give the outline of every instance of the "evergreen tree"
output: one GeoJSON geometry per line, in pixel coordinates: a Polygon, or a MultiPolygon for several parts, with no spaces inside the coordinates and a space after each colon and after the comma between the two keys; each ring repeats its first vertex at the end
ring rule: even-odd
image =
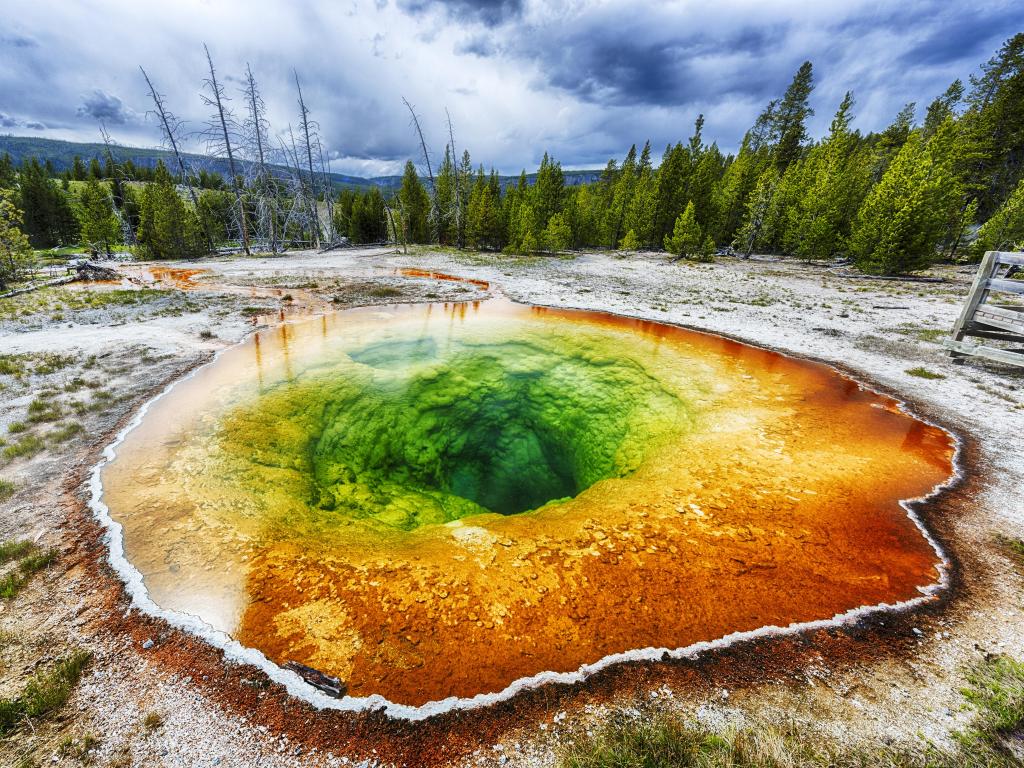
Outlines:
{"type": "Polygon", "coordinates": [[[965,116],[977,144],[978,156],[967,184],[979,188],[979,211],[984,216],[988,216],[1005,200],[1024,174],[1024,31],[1008,39],[994,56],[982,66],[980,75],[971,78],[971,90],[967,96],[968,112],[965,116]]]}
{"type": "Polygon", "coordinates": [[[942,236],[948,205],[948,186],[955,183],[945,172],[941,161],[931,154],[919,131],[913,131],[881,180],[868,195],[857,216],[849,244],[858,268],[870,274],[901,274],[926,268],[934,260],[938,244],[942,236]]]}
{"type": "Polygon", "coordinates": [[[435,225],[439,244],[446,245],[456,244],[458,240],[456,200],[457,170],[451,152],[450,145],[446,145],[443,159],[436,176],[436,192],[435,196],[437,221],[435,225]]]}
{"type": "Polygon", "coordinates": [[[71,179],[78,181],[84,181],[87,176],[87,172],[86,167],[82,159],[79,155],[75,155],[73,159],[71,174],[71,179]]]}
{"type": "Polygon", "coordinates": [[[808,103],[813,87],[813,68],[811,62],[805,61],[799,68],[772,117],[772,130],[777,142],[775,153],[775,161],[781,172],[799,157],[803,143],[807,138],[806,119],[814,114],[808,103]]]}
{"type": "Polygon", "coordinates": [[[203,250],[201,229],[195,212],[187,208],[177,190],[174,180],[162,161],[158,161],[153,176],[153,181],[144,188],[141,198],[138,240],[147,258],[154,259],[180,258],[198,255],[203,250]]]}
{"type": "Polygon", "coordinates": [[[108,190],[95,178],[90,178],[82,189],[79,200],[79,213],[81,240],[96,250],[101,248],[109,256],[111,252],[111,246],[120,240],[120,228],[108,190]]]}
{"type": "Polygon", "coordinates": [[[214,244],[229,238],[234,229],[235,199],[232,193],[225,190],[203,189],[198,196],[198,205],[196,211],[200,231],[207,233],[214,240],[214,244]]]}
{"type": "Polygon", "coordinates": [[[1024,250],[1024,179],[1022,179],[1012,194],[990,219],[983,224],[972,247],[974,254],[979,258],[987,251],[1009,251],[1024,250]]]}
{"type": "Polygon", "coordinates": [[[71,245],[77,242],[78,236],[77,219],[74,214],[68,194],[48,174],[36,157],[23,160],[19,173],[20,205],[24,219],[24,230],[34,248],[49,248],[59,245],[71,245]]]}
{"type": "Polygon", "coordinates": [[[703,235],[697,222],[694,205],[690,201],[675,222],[672,235],[665,238],[664,245],[666,250],[681,258],[692,258],[697,256],[704,239],[703,235]]]}
{"type": "Polygon", "coordinates": [[[572,242],[572,232],[571,228],[561,213],[555,213],[549,220],[542,234],[541,241],[544,248],[550,251],[563,251],[569,248],[572,242]]]}
{"type": "Polygon", "coordinates": [[[925,138],[931,137],[942,123],[949,117],[955,117],[957,107],[962,101],[964,94],[964,86],[961,80],[956,79],[947,89],[944,94],[933,101],[927,109],[923,127],[923,134],[925,138]]]}
{"type": "Polygon", "coordinates": [[[640,240],[633,229],[629,229],[619,244],[618,249],[621,251],[630,251],[630,252],[639,250],[641,246],[640,240]]]}
{"type": "Polygon", "coordinates": [[[98,159],[94,157],[91,159],[89,167],[88,179],[99,180],[103,178],[103,171],[98,159]]]}
{"type": "Polygon", "coordinates": [[[545,153],[541,162],[533,190],[534,212],[536,217],[535,230],[540,231],[546,228],[551,217],[561,212],[563,207],[564,189],[564,175],[560,164],[553,160],[545,153]]]}
{"type": "Polygon", "coordinates": [[[813,149],[808,157],[804,193],[793,211],[793,222],[787,234],[788,250],[804,259],[827,258],[840,249],[849,235],[850,226],[867,190],[869,181],[867,155],[859,149],[857,137],[849,128],[853,103],[852,93],[847,92],[832,122],[828,138],[813,149]]]}
{"type": "Polygon", "coordinates": [[[781,179],[777,167],[773,164],[764,170],[758,179],[747,201],[746,212],[743,223],[737,235],[736,243],[748,257],[760,246],[766,237],[770,240],[775,236],[771,231],[766,232],[766,226],[770,219],[777,188],[781,179]]]}
{"type": "Polygon", "coordinates": [[[23,264],[31,255],[31,247],[27,237],[22,231],[22,213],[15,204],[13,190],[0,187],[0,289],[6,289],[18,276],[23,264]]]}
{"type": "Polygon", "coordinates": [[[11,157],[9,153],[5,152],[0,158],[0,189],[14,189],[16,182],[16,177],[15,168],[11,157]]]}
{"type": "Polygon", "coordinates": [[[431,200],[419,178],[414,165],[411,161],[407,161],[405,167],[399,194],[402,212],[404,217],[407,230],[408,241],[414,243],[431,243],[431,238],[429,217],[431,208],[431,200]]]}

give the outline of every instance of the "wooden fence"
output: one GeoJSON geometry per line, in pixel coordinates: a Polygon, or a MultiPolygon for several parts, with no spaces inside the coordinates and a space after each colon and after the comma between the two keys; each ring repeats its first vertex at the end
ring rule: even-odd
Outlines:
{"type": "Polygon", "coordinates": [[[995,303],[991,301],[993,294],[1024,296],[1024,281],[1010,279],[1016,271],[1024,269],[1024,253],[1014,253],[991,251],[985,254],[963,309],[953,329],[952,336],[943,342],[954,358],[960,360],[970,356],[1024,367],[1024,347],[1006,347],[977,343],[972,339],[993,340],[1024,346],[1024,303],[995,303]]]}

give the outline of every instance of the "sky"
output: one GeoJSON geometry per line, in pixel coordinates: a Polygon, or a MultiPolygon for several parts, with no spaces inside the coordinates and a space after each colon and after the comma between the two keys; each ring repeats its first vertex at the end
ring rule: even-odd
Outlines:
{"type": "MultiPolygon", "coordinates": [[[[209,112],[199,95],[205,73],[203,42],[208,45],[234,110],[243,110],[239,89],[246,64],[251,66],[266,102],[274,135],[298,121],[293,75],[296,71],[334,171],[362,176],[395,173],[420,151],[402,97],[414,105],[436,161],[447,143],[446,108],[451,115],[458,152],[468,148],[474,161],[508,174],[535,167],[546,150],[567,168],[596,168],[649,139],[657,159],[667,143],[687,140],[697,114],[705,114],[704,138],[732,152],[767,101],[782,94],[802,60],[814,64],[812,135],[822,136],[846,89],[856,97],[854,126],[864,131],[883,129],[907,101],[918,101],[919,113],[956,78],[967,79],[1007,38],[1024,29],[1024,2],[907,0],[884,2],[861,0],[719,0],[644,2],[619,0],[19,0],[0,0],[0,133],[89,141],[98,141],[101,120],[116,143],[158,147],[160,134],[138,66],[144,66],[171,109],[198,135],[209,112]]],[[[202,138],[191,136],[188,148],[202,149],[202,138]]]]}

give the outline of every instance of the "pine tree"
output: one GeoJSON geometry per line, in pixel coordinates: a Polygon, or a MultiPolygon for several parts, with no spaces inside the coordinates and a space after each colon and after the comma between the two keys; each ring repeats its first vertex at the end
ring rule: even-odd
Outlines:
{"type": "Polygon", "coordinates": [[[681,258],[691,258],[697,255],[704,239],[696,218],[694,205],[691,201],[686,207],[683,213],[679,215],[674,225],[673,234],[665,239],[664,243],[665,249],[681,258]]]}
{"type": "Polygon", "coordinates": [[[850,240],[850,248],[860,269],[869,274],[901,274],[926,268],[934,260],[938,244],[942,236],[948,205],[948,186],[955,181],[949,178],[938,159],[932,156],[919,131],[913,131],[879,183],[872,190],[859,211],[850,240]]]}
{"type": "Polygon", "coordinates": [[[979,259],[986,251],[1017,250],[1024,250],[1024,179],[1022,179],[1010,196],[991,218],[982,225],[972,246],[972,250],[979,259]]]}
{"type": "Polygon", "coordinates": [[[737,245],[748,258],[761,244],[767,234],[767,239],[771,239],[774,233],[765,231],[771,215],[773,203],[780,178],[777,168],[773,164],[764,170],[758,179],[747,201],[745,218],[736,238],[737,245]]]}
{"type": "Polygon", "coordinates": [[[641,246],[640,240],[636,234],[635,229],[629,229],[626,234],[620,242],[618,248],[621,251],[628,251],[630,252],[639,250],[641,246]]]}
{"type": "Polygon", "coordinates": [[[561,213],[555,213],[549,220],[542,234],[541,241],[544,248],[550,251],[563,251],[569,248],[572,242],[572,233],[571,228],[561,213]]]}
{"type": "Polygon", "coordinates": [[[923,134],[925,138],[931,137],[942,123],[949,117],[955,117],[957,107],[962,101],[964,94],[964,86],[961,80],[956,79],[947,89],[942,96],[938,97],[928,106],[923,127],[923,134]]]}
{"type": "Polygon", "coordinates": [[[142,194],[138,241],[148,259],[180,258],[197,255],[202,252],[204,238],[195,212],[187,207],[178,192],[174,181],[162,161],[158,161],[153,177],[153,181],[146,186],[142,194]]]}
{"type": "Polygon", "coordinates": [[[6,289],[9,284],[17,279],[22,266],[31,254],[31,247],[27,237],[22,231],[22,213],[15,205],[13,189],[0,188],[0,289],[6,289]]]}
{"type": "Polygon", "coordinates": [[[431,243],[431,237],[429,217],[431,208],[430,198],[419,178],[414,165],[410,160],[406,162],[399,195],[408,235],[408,241],[414,243],[431,243]]]}
{"type": "Polygon", "coordinates": [[[120,226],[114,211],[110,195],[105,187],[96,178],[90,178],[86,183],[80,195],[79,206],[81,239],[95,249],[102,248],[107,255],[111,254],[111,246],[120,240],[120,226]]]}
{"type": "Polygon", "coordinates": [[[23,212],[24,230],[34,248],[49,248],[59,245],[72,245],[78,241],[78,227],[68,194],[49,175],[36,157],[24,159],[19,172],[20,208],[23,212]]]}
{"type": "Polygon", "coordinates": [[[10,153],[4,152],[0,159],[0,189],[14,189],[16,182],[16,176],[15,169],[10,153]]]}
{"type": "Polygon", "coordinates": [[[540,231],[546,228],[551,217],[562,211],[564,200],[564,175],[560,164],[554,161],[545,153],[539,168],[535,185],[533,189],[534,213],[536,217],[535,230],[540,231]]]}
{"type": "Polygon", "coordinates": [[[436,192],[435,196],[437,221],[435,227],[439,243],[443,245],[455,244],[458,239],[456,201],[457,170],[451,154],[450,145],[446,145],[443,159],[436,176],[436,192]]]}
{"type": "Polygon", "coordinates": [[[859,150],[857,137],[849,128],[853,103],[852,93],[847,92],[832,122],[828,138],[812,150],[808,157],[807,166],[809,170],[804,179],[805,191],[793,212],[793,222],[787,234],[787,245],[789,250],[804,259],[827,258],[844,246],[853,219],[869,185],[867,155],[859,150]]]}
{"type": "Polygon", "coordinates": [[[86,167],[82,159],[79,155],[75,155],[73,159],[71,174],[71,179],[78,181],[84,181],[87,176],[87,172],[86,167]]]}
{"type": "Polygon", "coordinates": [[[777,141],[775,156],[776,163],[780,171],[783,171],[800,156],[803,142],[807,139],[806,119],[814,114],[808,103],[813,87],[813,68],[811,62],[805,61],[799,68],[772,117],[772,129],[777,141]]]}

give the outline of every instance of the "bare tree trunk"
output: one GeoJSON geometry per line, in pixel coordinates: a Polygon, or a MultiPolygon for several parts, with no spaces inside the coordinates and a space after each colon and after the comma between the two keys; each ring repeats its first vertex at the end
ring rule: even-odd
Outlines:
{"type": "MultiPolygon", "coordinates": [[[[263,129],[264,119],[257,87],[250,65],[247,62],[247,69],[246,78],[247,84],[245,92],[250,110],[250,118],[252,122],[252,137],[255,141],[259,166],[259,181],[257,188],[264,206],[267,206],[272,181],[266,165],[263,141],[263,129]]],[[[276,224],[277,209],[275,188],[274,196],[275,204],[270,207],[268,220],[271,248],[272,253],[278,252],[278,242],[276,224]]]]}
{"type": "Polygon", "coordinates": [[[321,248],[321,231],[317,206],[317,199],[315,187],[315,180],[312,155],[312,145],[310,139],[310,123],[308,118],[309,112],[304,102],[297,72],[294,73],[302,122],[302,128],[304,133],[310,185],[312,194],[312,214],[314,229],[314,242],[317,249],[321,248]]]}
{"type": "Polygon", "coordinates": [[[236,199],[240,220],[240,228],[244,253],[251,256],[249,241],[246,212],[238,180],[223,102],[222,90],[217,81],[214,66],[208,48],[204,42],[204,48],[210,71],[210,77],[207,82],[212,94],[212,98],[204,97],[211,106],[216,106],[221,131],[223,138],[223,147],[227,156],[232,185],[236,199]]]}
{"type": "MultiPolygon", "coordinates": [[[[183,182],[186,186],[193,204],[198,212],[198,198],[192,185],[179,149],[176,134],[179,123],[176,117],[166,108],[162,97],[155,89],[144,68],[140,64],[140,69],[146,82],[155,106],[155,113],[159,118],[165,139],[173,151],[183,182]]],[[[210,249],[212,250],[214,242],[210,233],[205,231],[210,249]]]]}
{"type": "Polygon", "coordinates": [[[450,114],[447,108],[445,108],[448,125],[452,158],[452,162],[454,170],[455,186],[456,223],[457,247],[461,250],[464,246],[464,239],[461,218],[461,212],[462,208],[461,199],[461,188],[462,182],[460,176],[460,166],[457,156],[453,130],[450,114]]]}
{"type": "Polygon", "coordinates": [[[435,237],[439,226],[438,206],[437,201],[437,189],[427,148],[418,117],[413,107],[403,96],[402,101],[408,109],[412,117],[413,123],[419,138],[424,161],[426,165],[431,185],[431,219],[435,237]]]}

